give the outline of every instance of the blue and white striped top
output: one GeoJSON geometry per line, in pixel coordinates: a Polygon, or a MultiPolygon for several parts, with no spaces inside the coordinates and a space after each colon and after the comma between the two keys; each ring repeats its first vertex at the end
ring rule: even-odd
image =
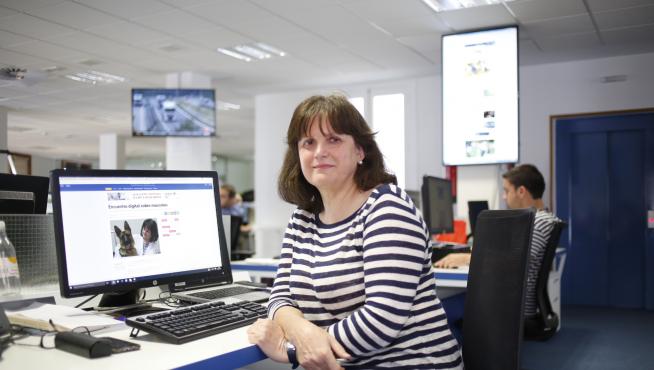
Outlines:
{"type": "Polygon", "coordinates": [[[535,215],[534,226],[532,237],[527,275],[527,280],[525,298],[525,316],[530,317],[537,315],[538,309],[536,295],[536,286],[540,269],[542,265],[546,248],[550,238],[554,225],[558,218],[547,210],[539,209],[535,215]]]}
{"type": "Polygon", "coordinates": [[[396,369],[463,369],[462,361],[457,342],[449,330],[445,313],[437,296],[434,277],[430,259],[431,252],[426,224],[406,193],[395,185],[385,184],[375,189],[361,208],[342,221],[332,224],[323,224],[315,214],[298,209],[293,213],[284,236],[280,261],[268,308],[270,318],[280,307],[291,306],[299,309],[307,320],[329,331],[354,359],[343,366],[348,369],[391,368],[396,369]]]}

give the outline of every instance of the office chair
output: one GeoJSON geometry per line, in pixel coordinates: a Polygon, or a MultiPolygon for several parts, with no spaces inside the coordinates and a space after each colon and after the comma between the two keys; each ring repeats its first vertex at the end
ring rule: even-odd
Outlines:
{"type": "Polygon", "coordinates": [[[232,260],[238,260],[243,259],[242,256],[237,253],[239,245],[240,233],[241,233],[240,228],[243,222],[243,218],[239,216],[231,216],[230,227],[230,239],[231,243],[230,245],[232,260]]]}
{"type": "Polygon", "coordinates": [[[559,323],[559,317],[553,310],[548,290],[548,282],[550,273],[562,231],[567,225],[564,221],[558,220],[554,223],[544,254],[543,261],[538,274],[536,285],[536,298],[538,310],[538,316],[525,318],[524,327],[525,331],[524,335],[525,339],[545,341],[552,337],[557,331],[559,323]]]}
{"type": "Polygon", "coordinates": [[[523,311],[526,283],[527,267],[535,214],[533,209],[517,209],[515,210],[487,210],[480,213],[477,222],[468,279],[463,322],[463,357],[466,370],[519,370],[521,344],[523,333],[523,311]]]}

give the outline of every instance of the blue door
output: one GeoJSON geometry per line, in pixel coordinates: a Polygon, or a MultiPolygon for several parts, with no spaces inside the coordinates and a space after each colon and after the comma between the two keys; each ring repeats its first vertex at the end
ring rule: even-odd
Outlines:
{"type": "Polygon", "coordinates": [[[567,258],[562,281],[562,303],[601,306],[654,309],[654,229],[647,229],[647,210],[654,210],[654,112],[642,112],[625,114],[557,119],[555,123],[556,150],[555,154],[556,174],[556,212],[569,225],[561,239],[561,245],[568,248],[567,258]]]}

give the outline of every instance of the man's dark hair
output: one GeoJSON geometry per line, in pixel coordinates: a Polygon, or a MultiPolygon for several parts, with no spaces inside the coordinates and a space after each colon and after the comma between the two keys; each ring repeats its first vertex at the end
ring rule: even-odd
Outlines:
{"type": "Polygon", "coordinates": [[[503,178],[513,185],[516,189],[523,185],[534,199],[541,199],[545,189],[545,182],[543,177],[539,170],[534,165],[528,164],[525,164],[515,167],[502,175],[503,178]]]}
{"type": "Polygon", "coordinates": [[[227,191],[228,195],[229,198],[231,199],[235,197],[236,196],[236,192],[235,187],[229,184],[223,184],[220,188],[227,191]]]}
{"type": "Polygon", "coordinates": [[[278,180],[278,191],[282,199],[310,212],[317,213],[321,212],[324,207],[319,191],[305,179],[301,169],[298,148],[298,142],[310,132],[312,123],[319,124],[322,131],[326,122],[330,124],[335,133],[349,135],[353,137],[356,146],[362,149],[364,153],[363,163],[357,166],[353,179],[360,190],[368,190],[380,184],[387,183],[397,183],[396,177],[386,171],[383,156],[374,139],[374,134],[359,112],[348,100],[345,96],[335,94],[327,96],[313,96],[306,99],[298,105],[293,114],[287,133],[287,148],[281,171],[278,180]]]}
{"type": "Polygon", "coordinates": [[[157,241],[159,236],[157,222],[152,219],[148,219],[144,220],[142,225],[140,235],[143,236],[143,231],[146,227],[150,232],[151,234],[151,238],[150,242],[155,242],[157,241]]]}

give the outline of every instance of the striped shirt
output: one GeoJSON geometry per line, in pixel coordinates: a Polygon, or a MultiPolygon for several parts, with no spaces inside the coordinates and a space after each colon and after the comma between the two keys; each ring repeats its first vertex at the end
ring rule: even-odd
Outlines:
{"type": "Polygon", "coordinates": [[[536,294],[536,286],[539,273],[543,261],[545,250],[555,223],[557,219],[553,214],[546,210],[541,209],[535,214],[534,226],[530,251],[527,278],[527,283],[525,301],[525,316],[535,316],[538,312],[536,294]]]}
{"type": "Polygon", "coordinates": [[[430,260],[431,252],[426,224],[406,193],[395,185],[385,184],[375,189],[361,208],[341,222],[325,224],[314,214],[298,209],[292,215],[284,236],[280,261],[268,308],[270,318],[283,306],[297,307],[306,319],[332,334],[354,359],[342,366],[348,369],[390,368],[397,369],[462,369],[462,361],[457,342],[450,332],[444,310],[436,294],[435,280],[430,260]]]}

